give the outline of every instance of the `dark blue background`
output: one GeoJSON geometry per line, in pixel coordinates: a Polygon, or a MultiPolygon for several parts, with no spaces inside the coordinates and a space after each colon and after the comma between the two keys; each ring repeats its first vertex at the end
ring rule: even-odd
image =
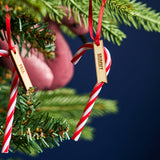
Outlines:
{"type": "MultiPolygon", "coordinates": [[[[45,151],[44,153],[35,158],[20,155],[25,159],[38,160],[47,160],[56,159],[60,160],[69,159],[90,159],[94,160],[98,159],[115,160],[160,160],[160,155],[159,151],[160,147],[160,97],[159,98],[160,83],[160,34],[152,32],[146,32],[143,30],[136,30],[133,28],[122,26],[121,29],[127,34],[127,38],[120,47],[112,44],[105,41],[105,46],[110,50],[112,58],[112,67],[108,79],[109,83],[103,87],[100,96],[101,97],[118,100],[118,104],[119,112],[114,115],[109,115],[102,118],[93,119],[95,120],[90,124],[96,128],[95,137],[94,142],[83,141],[75,142],[71,141],[67,141],[61,144],[61,147],[57,147],[54,149],[45,151]]],[[[94,57],[89,54],[85,54],[79,63],[75,68],[75,73],[73,79],[68,85],[68,87],[76,88],[79,93],[83,93],[90,92],[96,81],[94,66],[94,57]]],[[[73,40],[66,37],[69,44],[74,54],[74,52],[82,45],[81,41],[77,38],[73,40]]],[[[150,1],[144,0],[143,1],[153,8],[159,11],[160,2],[155,0],[150,1]]],[[[16,154],[10,154],[6,157],[19,156],[16,154]]]]}

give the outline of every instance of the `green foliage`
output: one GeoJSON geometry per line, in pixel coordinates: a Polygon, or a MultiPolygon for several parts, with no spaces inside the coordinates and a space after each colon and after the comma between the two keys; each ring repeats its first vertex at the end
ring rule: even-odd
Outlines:
{"type": "MultiPolygon", "coordinates": [[[[84,22],[85,26],[88,26],[88,11],[89,5],[88,7],[89,1],[84,0],[82,1],[75,0],[77,1],[71,0],[62,0],[58,2],[60,3],[55,3],[55,1],[48,0],[44,0],[50,4],[50,8],[52,6],[54,6],[54,8],[61,8],[62,11],[56,14],[50,10],[49,15],[52,20],[55,20],[59,22],[61,21],[61,19],[65,13],[65,11],[66,10],[62,9],[66,7],[68,8],[69,16],[69,17],[72,15],[78,23],[84,22]],[[63,6],[63,8],[62,8],[61,6],[63,6]],[[54,17],[53,15],[54,13],[54,17]]],[[[118,45],[120,42],[126,37],[124,33],[118,29],[116,22],[111,16],[108,10],[109,9],[106,9],[103,16],[102,29],[102,33],[105,39],[106,37],[110,42],[110,38],[113,42],[116,41],[118,45]]],[[[101,5],[100,1],[93,1],[93,9],[94,7],[93,16],[93,20],[94,30],[96,33],[96,27],[98,22],[99,10],[99,6],[101,5]]],[[[72,35],[71,33],[70,35],[72,35]]]]}
{"type": "MultiPolygon", "coordinates": [[[[26,92],[21,88],[19,88],[15,114],[14,119],[12,134],[12,137],[10,145],[11,146],[10,151],[14,152],[18,150],[24,153],[32,155],[43,152],[43,149],[50,148],[52,148],[56,146],[59,146],[59,142],[61,142],[65,139],[69,139],[69,137],[67,133],[68,129],[68,126],[65,120],[58,118],[53,118],[53,116],[48,113],[42,112],[44,113],[34,114],[37,112],[35,112],[38,108],[40,103],[39,103],[35,97],[35,92],[33,92],[33,88],[26,92]]],[[[4,95],[8,96],[8,97],[3,97],[2,101],[0,103],[1,108],[0,113],[0,148],[2,145],[2,143],[4,135],[4,130],[6,115],[6,105],[3,109],[2,107],[5,104],[9,96],[9,93],[10,88],[9,86],[4,84],[0,84],[0,95],[4,95]]]]}
{"type": "MultiPolygon", "coordinates": [[[[69,125],[69,135],[71,135],[72,136],[76,126],[78,122],[86,104],[88,100],[89,94],[81,95],[77,95],[76,91],[74,89],[62,88],[54,91],[38,91],[36,95],[37,98],[42,100],[41,105],[39,112],[47,112],[53,115],[53,117],[62,117],[66,119],[69,125]]],[[[97,98],[96,102],[93,108],[92,112],[88,121],[87,124],[92,121],[92,117],[98,117],[103,116],[110,113],[116,113],[117,111],[116,101],[111,100],[107,100],[99,98],[97,98]]],[[[81,137],[81,138],[89,140],[93,140],[93,133],[94,129],[92,127],[86,126],[83,131],[81,137]]]]}
{"type": "MultiPolygon", "coordinates": [[[[58,147],[60,142],[66,139],[67,140],[69,139],[69,135],[72,136],[76,125],[79,120],[83,110],[87,102],[89,96],[88,94],[82,95],[78,95],[74,89],[64,88],[59,89],[54,91],[40,91],[34,92],[33,88],[26,92],[25,92],[23,88],[19,87],[16,108],[14,116],[14,120],[12,133],[11,146],[10,151],[14,152],[18,150],[24,153],[32,155],[42,152],[46,148],[52,148],[57,145],[58,147]],[[40,103],[37,99],[41,99],[41,105],[40,103]]],[[[11,72],[1,67],[0,70],[0,133],[0,148],[3,140],[5,122],[7,110],[8,103],[10,92],[11,72]]],[[[116,113],[117,109],[116,102],[111,100],[107,100],[98,98],[92,112],[88,122],[91,122],[92,117],[97,117],[105,115],[109,113],[116,113]]],[[[93,135],[94,130],[91,126],[86,126],[82,134],[81,138],[88,140],[93,140],[93,135]]]]}
{"type": "Polygon", "coordinates": [[[120,0],[122,1],[116,0],[108,0],[107,3],[109,10],[115,19],[122,23],[122,20],[125,24],[131,26],[131,24],[137,29],[141,28],[141,25],[145,30],[149,31],[153,31],[160,32],[160,13],[156,13],[156,12],[157,11],[153,10],[145,4],[142,4],[142,2],[136,2],[136,0],[120,0]]]}
{"type": "MultiPolygon", "coordinates": [[[[46,58],[48,53],[49,54],[52,50],[52,53],[55,49],[54,43],[55,39],[55,34],[54,32],[47,29],[47,25],[48,26],[46,23],[40,24],[40,22],[37,17],[34,17],[27,9],[23,8],[20,6],[11,6],[10,11],[11,9],[10,15],[11,13],[11,21],[12,39],[14,43],[18,45],[20,52],[22,52],[22,48],[23,46],[26,50],[27,51],[26,53],[27,55],[30,50],[32,53],[33,49],[34,48],[35,48],[40,52],[44,53],[44,55],[46,58]]],[[[1,20],[0,27],[0,38],[3,40],[7,40],[6,34],[5,31],[6,30],[5,19],[6,10],[3,4],[0,7],[0,16],[1,20]]],[[[23,55],[24,53],[24,48],[23,50],[23,55]]],[[[2,1],[0,1],[0,2],[4,2],[2,1]]]]}
{"type": "MultiPolygon", "coordinates": [[[[148,8],[146,4],[142,4],[141,2],[136,2],[135,0],[129,1],[131,0],[107,0],[107,1],[104,12],[102,26],[102,33],[103,37],[110,41],[110,39],[113,43],[115,42],[119,45],[122,40],[126,37],[124,33],[120,30],[118,25],[119,21],[120,23],[122,22],[127,25],[131,26],[131,23],[137,29],[139,29],[142,25],[145,30],[149,31],[153,31],[160,32],[160,14],[155,12],[155,11],[150,8],[148,8]]],[[[72,8],[74,16],[76,17],[77,21],[79,21],[79,17],[82,16],[86,24],[88,20],[88,7],[89,1],[68,0],[63,0],[62,6],[63,5],[69,7],[67,8],[72,8]]],[[[94,29],[96,32],[97,21],[98,23],[99,6],[101,5],[101,1],[93,1],[93,15],[94,29]]]]}
{"type": "MultiPolygon", "coordinates": [[[[102,34],[104,38],[115,43],[120,44],[126,36],[119,28],[119,23],[123,23],[127,25],[131,26],[131,24],[137,29],[143,27],[147,31],[153,31],[160,32],[160,14],[155,12],[155,11],[140,2],[136,2],[136,0],[107,0],[104,12],[102,26],[102,34]]],[[[68,17],[74,16],[75,20],[79,23],[83,22],[88,27],[88,16],[89,0],[81,0],[83,1],[75,0],[58,0],[60,1],[54,0],[21,0],[17,2],[16,0],[6,0],[5,3],[7,3],[11,6],[22,6],[25,11],[29,8],[29,12],[31,12],[37,19],[41,19],[48,14],[51,19],[60,23],[64,16],[66,16],[66,6],[68,9],[68,17]]],[[[94,0],[93,3],[93,19],[94,31],[96,31],[96,27],[98,22],[99,10],[101,3],[102,2],[98,0],[94,0]]],[[[68,30],[63,28],[66,33],[68,33],[68,30]]],[[[69,35],[74,36],[70,32],[69,35]]],[[[0,13],[0,17],[2,16],[0,13]]],[[[4,25],[4,20],[3,23],[4,25]]]]}

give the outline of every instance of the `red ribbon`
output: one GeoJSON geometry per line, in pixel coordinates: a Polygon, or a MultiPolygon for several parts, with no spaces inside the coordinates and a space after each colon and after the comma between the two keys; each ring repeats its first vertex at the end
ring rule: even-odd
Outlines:
{"type": "Polygon", "coordinates": [[[10,12],[7,4],[6,6],[5,4],[6,12],[7,10],[5,18],[6,22],[6,29],[7,33],[8,43],[9,51],[12,50],[15,52],[15,50],[11,43],[11,28],[10,21],[11,17],[9,12],[10,12]]]}
{"type": "Polygon", "coordinates": [[[95,38],[93,36],[93,20],[92,5],[92,0],[90,0],[89,5],[89,27],[90,37],[95,41],[96,45],[98,45],[99,47],[100,43],[101,29],[102,23],[103,13],[106,1],[107,0],[102,0],[102,6],[100,6],[99,19],[98,18],[97,32],[95,38]]]}

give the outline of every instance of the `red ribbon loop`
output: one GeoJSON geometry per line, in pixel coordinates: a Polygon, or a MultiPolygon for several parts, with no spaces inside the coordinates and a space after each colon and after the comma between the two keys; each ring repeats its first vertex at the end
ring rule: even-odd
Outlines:
{"type": "Polygon", "coordinates": [[[11,17],[9,12],[10,12],[7,4],[6,6],[5,4],[6,12],[7,10],[5,18],[6,22],[6,29],[7,33],[8,43],[9,51],[12,50],[15,52],[15,50],[11,43],[11,28],[10,21],[11,17]]]}
{"type": "Polygon", "coordinates": [[[89,5],[89,27],[90,37],[95,41],[96,45],[100,45],[100,41],[101,31],[102,21],[104,8],[105,6],[106,0],[102,0],[102,6],[100,6],[99,19],[98,18],[97,32],[95,38],[93,36],[93,19],[92,4],[92,0],[90,0],[89,5]]]}

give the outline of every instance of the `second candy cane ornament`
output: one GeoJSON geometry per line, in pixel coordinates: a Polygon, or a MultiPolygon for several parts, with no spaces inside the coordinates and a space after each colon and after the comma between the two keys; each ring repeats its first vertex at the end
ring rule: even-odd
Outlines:
{"type": "Polygon", "coordinates": [[[107,81],[106,77],[108,74],[110,70],[111,64],[111,57],[109,52],[107,48],[103,47],[103,43],[104,42],[100,41],[101,29],[103,13],[106,1],[107,0],[103,0],[102,2],[102,6],[100,6],[99,19],[98,18],[97,32],[95,38],[93,36],[93,23],[92,4],[92,0],[90,0],[89,5],[89,29],[91,38],[95,41],[92,43],[87,43],[81,46],[78,50],[74,56],[72,60],[72,63],[76,64],[84,53],[89,49],[93,49],[94,47],[95,62],[96,66],[97,82],[93,89],[93,90],[90,95],[89,99],[84,110],[81,118],[77,125],[76,129],[73,135],[72,139],[76,141],[78,140],[85,125],[87,121],[95,102],[99,94],[104,83],[104,82],[107,83],[107,81]]]}

